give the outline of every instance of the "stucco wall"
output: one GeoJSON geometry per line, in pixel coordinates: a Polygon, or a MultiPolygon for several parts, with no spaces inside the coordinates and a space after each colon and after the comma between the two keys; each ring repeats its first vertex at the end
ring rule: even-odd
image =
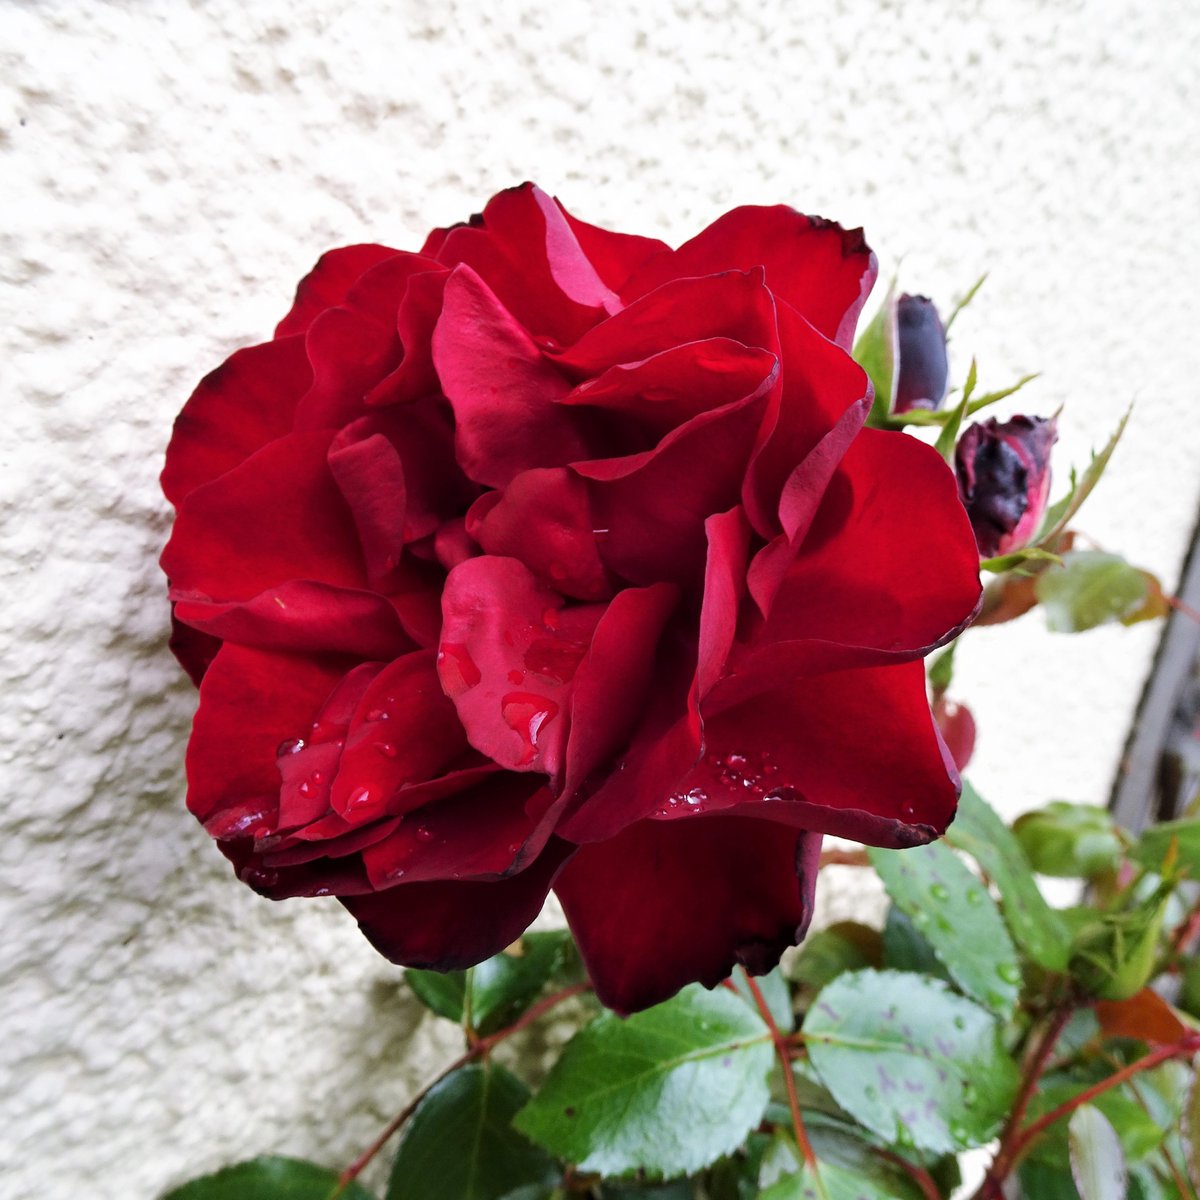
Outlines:
{"type": "MultiPolygon", "coordinates": [[[[182,754],[194,697],[165,651],[165,606],[155,560],[168,524],[155,480],[171,421],[196,379],[239,345],[266,337],[305,269],[326,246],[368,239],[415,248],[427,227],[465,217],[496,189],[532,176],[586,219],[681,240],[733,203],[783,201],[865,227],[888,272],[903,255],[903,284],[945,300],[987,269],[990,282],[954,331],[959,379],[973,351],[989,388],[1041,369],[1026,404],[1043,413],[1065,404],[1058,462],[1082,461],[1136,398],[1135,422],[1083,524],[1092,537],[1174,580],[1196,506],[1200,451],[1197,160],[1200,11],[1190,0],[936,3],[571,0],[343,5],[320,0],[13,4],[0,6],[0,329],[3,633],[0,971],[0,1196],[146,1198],[202,1169],[267,1149],[347,1162],[450,1046],[394,989],[399,973],[372,955],[334,902],[272,905],[241,889],[183,807],[182,754]]],[[[972,635],[960,654],[960,689],[981,722],[977,785],[1011,812],[1050,796],[1103,800],[1157,633],[1151,628],[1052,638],[1037,620],[972,635]]]]}

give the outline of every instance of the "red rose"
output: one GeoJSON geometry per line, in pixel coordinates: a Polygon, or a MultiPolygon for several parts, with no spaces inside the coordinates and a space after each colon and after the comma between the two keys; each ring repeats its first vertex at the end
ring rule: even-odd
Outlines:
{"type": "Polygon", "coordinates": [[[189,804],[250,886],[268,896],[335,894],[393,962],[450,969],[480,961],[516,939],[555,887],[602,999],[625,1012],[658,1002],[694,979],[713,986],[739,961],[761,972],[804,933],[822,832],[900,847],[933,839],[954,815],[957,782],[926,703],[921,657],[963,627],[979,599],[976,546],[951,473],[930,448],[904,435],[863,429],[869,384],[846,350],[877,267],[860,233],[780,207],[733,210],[679,249],[585,225],[528,184],[500,194],[470,223],[431,233],[419,255],[360,245],[323,256],[270,343],[240,351],[202,382],[177,421],[162,482],[179,515],[163,558],[176,620],[175,651],[201,688],[188,758],[189,804]]]}

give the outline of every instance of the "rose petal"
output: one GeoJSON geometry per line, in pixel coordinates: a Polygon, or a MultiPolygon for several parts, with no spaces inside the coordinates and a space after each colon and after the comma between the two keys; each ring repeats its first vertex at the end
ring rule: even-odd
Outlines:
{"type": "Polygon", "coordinates": [[[608,533],[596,527],[587,483],[569,469],[533,469],[517,475],[503,491],[487,491],[468,513],[466,529],[486,554],[518,558],[538,576],[541,581],[562,594],[583,600],[602,600],[612,596],[615,586],[602,561],[597,540],[608,533]]]}
{"type": "Polygon", "coordinates": [[[570,387],[478,275],[465,266],[455,270],[446,284],[443,310],[433,337],[433,356],[442,385],[455,413],[457,460],[468,477],[489,486],[504,487],[523,469],[564,465],[589,453],[575,416],[555,403],[570,387]]]}
{"type": "Polygon", "coordinates": [[[563,606],[561,596],[538,583],[536,577],[517,559],[481,556],[462,563],[449,574],[443,596],[443,630],[437,665],[444,691],[453,699],[472,746],[507,769],[558,774],[567,740],[566,709],[570,684],[604,609],[599,605],[563,606]]]}
{"type": "Polygon", "coordinates": [[[332,250],[321,256],[312,271],[299,283],[292,308],[275,330],[276,338],[304,333],[316,317],[326,310],[341,304],[349,291],[365,272],[375,265],[401,253],[385,246],[372,244],[359,244],[332,250]]]}
{"type": "Polygon", "coordinates": [[[574,235],[582,251],[604,283],[618,294],[634,270],[653,255],[669,248],[658,239],[607,230],[584,222],[570,214],[556,197],[554,202],[558,207],[574,235]]]}
{"type": "Polygon", "coordinates": [[[182,504],[161,562],[177,598],[224,601],[248,599],[272,586],[292,579],[305,579],[348,588],[361,588],[366,581],[353,520],[328,468],[326,458],[332,435],[328,432],[292,434],[270,443],[237,467],[190,493],[182,504]]]}
{"type": "Polygon", "coordinates": [[[744,206],[725,214],[677,250],[656,255],[636,272],[621,291],[625,300],[642,295],[672,279],[761,266],[765,269],[767,286],[804,316],[824,335],[849,350],[858,316],[877,275],[877,262],[859,229],[846,230],[832,221],[803,215],[785,205],[768,207],[744,206]]]}
{"type": "Polygon", "coordinates": [[[794,680],[786,664],[777,672],[773,689],[743,697],[735,679],[714,689],[704,708],[706,755],[690,774],[680,780],[673,794],[681,803],[665,803],[657,815],[670,819],[688,811],[713,812],[747,805],[804,828],[880,846],[901,847],[927,842],[944,832],[956,810],[959,780],[935,727],[926,696],[923,663],[914,660],[893,666],[839,671],[794,680]],[[700,802],[689,807],[681,801],[698,792],[700,802]],[[738,702],[723,707],[736,694],[738,702]]]}
{"type": "Polygon", "coordinates": [[[556,880],[555,887],[599,999],[617,1012],[630,1013],[663,1001],[692,981],[716,987],[739,963],[757,975],[773,968],[783,950],[799,941],[811,920],[820,837],[764,821],[712,818],[669,825],[642,821],[609,841],[582,847],[556,880]]]}
{"type": "Polygon", "coordinates": [[[466,968],[494,955],[516,940],[540,911],[555,876],[574,848],[553,839],[536,861],[520,874],[494,882],[458,881],[403,884],[369,895],[344,898],[343,903],[357,920],[366,938],[389,960],[409,967],[447,971],[466,968]]]}
{"type": "Polygon", "coordinates": [[[437,270],[412,276],[396,314],[395,324],[403,349],[403,356],[399,364],[366,394],[365,401],[369,406],[394,404],[413,400],[440,391],[432,354],[432,335],[441,311],[445,284],[449,272],[439,266],[437,270]]]}
{"type": "Polygon", "coordinates": [[[486,278],[503,304],[532,333],[568,343],[607,314],[620,309],[620,300],[604,283],[583,251],[560,207],[542,191],[529,183],[499,193],[487,204],[479,222],[450,229],[435,254],[439,261],[449,266],[464,263],[486,278]]]}
{"type": "Polygon", "coordinates": [[[301,337],[290,337],[235,352],[227,361],[204,378],[176,419],[161,478],[164,493],[176,508],[191,491],[232,469],[266,444],[290,432],[297,403],[311,385],[312,373],[301,337]]]}
{"type": "Polygon", "coordinates": [[[215,658],[201,682],[199,704],[187,753],[188,807],[202,822],[211,819],[216,812],[260,798],[276,807],[281,784],[276,754],[281,744],[308,731],[316,712],[348,669],[348,661],[325,657],[312,659],[225,644],[215,658]]]}

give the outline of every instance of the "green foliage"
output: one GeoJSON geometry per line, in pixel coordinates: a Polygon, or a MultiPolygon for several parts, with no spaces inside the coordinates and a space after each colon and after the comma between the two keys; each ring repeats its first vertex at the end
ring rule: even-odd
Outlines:
{"type": "Polygon", "coordinates": [[[468,971],[440,972],[425,970],[408,970],[405,977],[412,990],[434,1012],[456,1022],[464,1022],[469,1012],[471,1028],[485,1035],[504,1027],[516,1019],[536,998],[546,983],[569,962],[572,950],[569,936],[564,930],[540,933],[526,933],[516,947],[490,958],[468,971]]]}
{"type": "Polygon", "coordinates": [[[812,1063],[838,1103],[868,1129],[891,1144],[945,1153],[985,1143],[998,1128],[1016,1092],[1017,1069],[1001,1043],[999,1026],[989,1011],[954,993],[939,981],[907,972],[863,970],[842,975],[821,992],[802,1025],[812,1063]]]}
{"type": "Polygon", "coordinates": [[[1112,621],[1128,624],[1157,613],[1146,611],[1150,584],[1145,572],[1133,567],[1119,555],[1093,550],[1071,550],[1062,556],[1062,565],[1039,573],[1035,585],[1035,594],[1044,611],[1048,626],[1054,632],[1082,632],[1112,621]]]}
{"type": "Polygon", "coordinates": [[[655,1178],[691,1173],[737,1149],[762,1116],[769,1098],[767,1076],[772,1060],[768,1029],[742,998],[724,989],[709,992],[693,984],[669,1001],[625,1019],[605,1011],[574,1036],[533,1101],[517,1116],[516,1127],[552,1152],[577,1164],[583,1170],[618,1176],[641,1170],[655,1178]]]}
{"type": "Polygon", "coordinates": [[[883,948],[880,932],[860,923],[847,921],[837,923],[807,936],[789,970],[789,978],[807,988],[818,990],[844,971],[883,964],[883,948]]]}
{"type": "Polygon", "coordinates": [[[853,358],[865,370],[873,385],[874,397],[867,424],[877,427],[885,425],[891,409],[894,375],[895,344],[894,311],[893,301],[895,284],[893,279],[879,309],[857,338],[853,350],[853,358]]]}
{"type": "Polygon", "coordinates": [[[1116,1132],[1100,1110],[1092,1105],[1084,1104],[1072,1115],[1069,1125],[1069,1140],[1071,1169],[1081,1200],[1125,1200],[1128,1184],[1128,1174],[1124,1156],[1116,1132]]]}
{"type": "Polygon", "coordinates": [[[955,447],[962,424],[968,410],[977,380],[977,364],[972,360],[959,404],[949,411],[949,415],[936,440],[934,448],[953,468],[955,447]]]}
{"type": "Polygon", "coordinates": [[[964,782],[957,815],[946,835],[946,842],[971,856],[999,891],[1005,920],[1016,943],[1033,962],[1051,971],[1061,971],[1066,968],[1069,946],[1060,918],[1044,899],[1032,874],[1030,865],[1017,838],[968,782],[964,782]]]}
{"type": "Polygon", "coordinates": [[[1053,549],[1054,543],[1098,483],[1122,436],[1132,412],[1131,407],[1124,415],[1110,439],[1098,453],[1093,451],[1088,465],[1080,476],[1072,469],[1070,486],[1065,496],[1048,507],[1034,542],[1038,546],[1053,549]]]}
{"type": "Polygon", "coordinates": [[[528,1089],[513,1075],[496,1064],[469,1064],[446,1076],[429,1091],[408,1124],[394,1160],[386,1196],[388,1200],[500,1200],[520,1188],[522,1200],[547,1196],[560,1175],[554,1161],[512,1129],[511,1120],[528,1099],[528,1089]]]}
{"type": "Polygon", "coordinates": [[[1090,805],[1075,804],[1065,801],[1053,801],[1043,808],[1023,815],[1013,824],[1013,830],[1035,871],[1048,876],[1092,879],[1115,871],[1123,854],[1123,841],[1111,817],[1106,810],[1090,805]]]}
{"type": "Polygon", "coordinates": [[[1129,999],[1149,982],[1158,956],[1160,936],[1174,884],[1167,878],[1149,896],[1139,902],[1121,910],[1097,913],[1082,925],[1072,941],[1069,967],[1072,977],[1087,995],[1113,1001],[1129,999]]]}
{"type": "Polygon", "coordinates": [[[962,991],[1001,1016],[1007,1016],[1015,1006],[1022,979],[1017,954],[998,910],[988,891],[947,846],[936,843],[902,851],[873,849],[868,854],[894,904],[907,915],[962,991]]]}
{"type": "Polygon", "coordinates": [[[777,1133],[764,1155],[760,1169],[760,1200],[921,1200],[921,1193],[903,1171],[881,1157],[863,1141],[844,1132],[816,1125],[809,1131],[816,1161],[812,1167],[806,1164],[793,1138],[785,1132],[777,1133]]]}
{"type": "MultiPolygon", "coordinates": [[[[326,1200],[337,1185],[339,1173],[305,1161],[280,1156],[265,1156],[227,1167],[213,1174],[193,1180],[166,1194],[161,1200],[326,1200]]],[[[373,1200],[369,1192],[356,1183],[351,1183],[341,1194],[343,1200],[373,1200]]]]}
{"type": "Polygon", "coordinates": [[[1136,861],[1158,871],[1173,855],[1179,869],[1187,874],[1190,879],[1200,881],[1200,818],[1184,818],[1152,826],[1143,832],[1130,852],[1130,856],[1136,861]]]}

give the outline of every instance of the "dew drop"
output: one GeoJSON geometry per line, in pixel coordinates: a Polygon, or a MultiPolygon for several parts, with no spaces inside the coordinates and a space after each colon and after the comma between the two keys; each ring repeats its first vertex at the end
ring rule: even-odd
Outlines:
{"type": "Polygon", "coordinates": [[[990,991],[986,993],[986,1000],[989,1007],[996,1009],[1001,1009],[1005,1007],[1008,1002],[1004,996],[995,992],[990,991]]]}
{"type": "Polygon", "coordinates": [[[449,696],[456,696],[479,684],[482,678],[482,674],[463,643],[443,642],[439,648],[438,657],[439,677],[449,696]]]}
{"type": "Polygon", "coordinates": [[[744,769],[748,764],[748,759],[745,754],[738,752],[728,754],[723,761],[725,766],[731,770],[740,771],[744,769]]]}
{"type": "Polygon", "coordinates": [[[311,780],[314,785],[320,785],[324,780],[324,774],[319,770],[314,770],[311,776],[311,780]]]}
{"type": "Polygon", "coordinates": [[[948,1126],[948,1130],[952,1138],[959,1143],[966,1143],[968,1140],[968,1132],[965,1126],[958,1122],[953,1122],[948,1126]]]}
{"type": "Polygon", "coordinates": [[[399,751],[395,744],[388,742],[381,742],[374,744],[377,752],[390,759],[397,758],[399,751]]]}
{"type": "Polygon", "coordinates": [[[980,889],[972,888],[966,894],[966,898],[968,905],[976,907],[983,903],[984,899],[984,894],[980,889]]]}
{"type": "Polygon", "coordinates": [[[933,898],[939,901],[946,901],[950,899],[950,892],[948,887],[941,883],[935,883],[930,888],[930,893],[933,898]]]}
{"type": "Polygon", "coordinates": [[[366,787],[359,787],[352,792],[347,799],[346,804],[347,811],[351,811],[363,807],[371,803],[372,798],[370,789],[366,787]]]}
{"type": "Polygon", "coordinates": [[[508,846],[508,853],[514,855],[518,854],[521,848],[521,843],[510,843],[508,846]]]}
{"type": "Polygon", "coordinates": [[[517,685],[523,683],[525,677],[523,672],[514,668],[508,672],[508,679],[510,683],[517,685]]]}
{"type": "Polygon", "coordinates": [[[276,809],[273,803],[267,807],[260,801],[248,801],[219,811],[203,823],[204,830],[212,837],[218,840],[230,840],[238,838],[257,837],[273,828],[276,809]]]}
{"type": "Polygon", "coordinates": [[[904,803],[901,808],[901,815],[906,819],[912,820],[917,814],[916,806],[910,801],[904,803]]]}
{"type": "Polygon", "coordinates": [[[418,841],[425,843],[432,841],[434,837],[433,831],[428,826],[420,825],[415,831],[415,835],[418,841]]]}
{"type": "Polygon", "coordinates": [[[366,722],[378,722],[390,719],[390,713],[385,709],[376,708],[368,711],[365,715],[366,722]]]}
{"type": "Polygon", "coordinates": [[[559,615],[558,610],[552,607],[547,607],[542,614],[542,621],[547,630],[554,631],[558,629],[559,625],[559,615]]]}
{"type": "Polygon", "coordinates": [[[694,808],[701,805],[709,799],[707,792],[699,788],[694,788],[689,790],[683,798],[685,803],[689,806],[694,808]]]}
{"type": "Polygon", "coordinates": [[[501,713],[504,720],[519,736],[524,744],[524,750],[520,760],[520,765],[527,765],[535,758],[540,735],[545,726],[558,715],[559,705],[545,697],[526,692],[512,692],[501,698],[501,713]]]}
{"type": "Polygon", "coordinates": [[[966,1027],[966,1020],[961,1016],[955,1016],[953,1019],[953,1023],[956,1028],[963,1031],[966,1027]]]}
{"type": "Polygon", "coordinates": [[[387,878],[393,880],[402,878],[406,872],[404,868],[394,868],[387,873],[387,878]]]}
{"type": "Polygon", "coordinates": [[[301,796],[307,798],[313,794],[314,790],[312,779],[306,779],[299,784],[298,791],[301,796]]]}
{"type": "Polygon", "coordinates": [[[997,965],[996,972],[1000,979],[1011,984],[1020,984],[1022,977],[1019,967],[1014,963],[1006,962],[997,965]]]}
{"type": "Polygon", "coordinates": [[[248,867],[241,874],[241,880],[253,888],[265,888],[273,886],[279,881],[279,875],[277,871],[254,867],[248,867]]]}
{"type": "MultiPolygon", "coordinates": [[[[524,653],[524,662],[527,669],[534,674],[558,684],[565,684],[573,679],[580,663],[587,650],[586,643],[558,638],[537,638],[532,641],[524,653]]],[[[521,679],[511,679],[513,683],[520,683],[521,679]]]]}
{"type": "Polygon", "coordinates": [[[966,1083],[963,1089],[962,1096],[962,1100],[965,1106],[969,1107],[973,1107],[976,1103],[978,1099],[978,1093],[973,1084],[966,1083]]]}
{"type": "Polygon", "coordinates": [[[276,757],[283,757],[300,752],[304,749],[307,743],[305,739],[297,737],[284,740],[280,742],[276,750],[276,757]]]}
{"type": "Polygon", "coordinates": [[[878,1090],[873,1086],[867,1086],[864,1090],[864,1095],[868,1100],[873,1101],[878,1098],[878,1090]]]}

